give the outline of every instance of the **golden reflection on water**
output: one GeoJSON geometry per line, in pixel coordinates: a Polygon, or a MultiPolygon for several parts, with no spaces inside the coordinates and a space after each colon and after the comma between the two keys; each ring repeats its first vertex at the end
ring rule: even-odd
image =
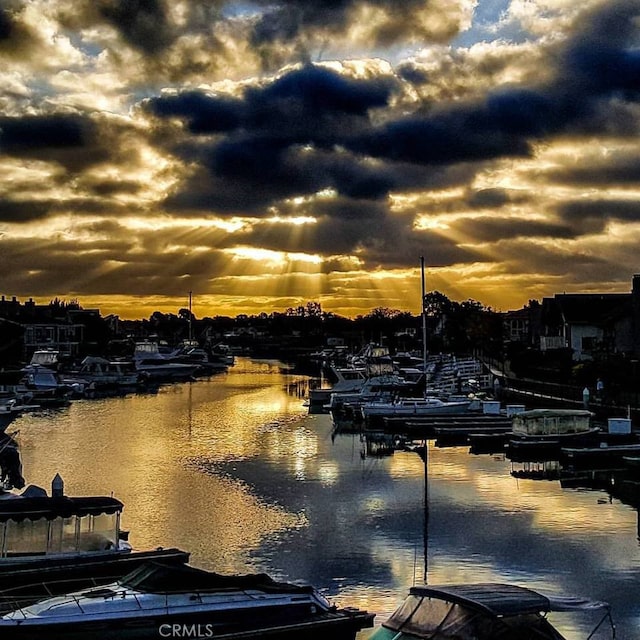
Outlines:
{"type": "MultiPolygon", "coordinates": [[[[603,492],[566,490],[560,483],[514,478],[504,456],[472,456],[467,447],[439,448],[429,443],[426,485],[424,461],[414,452],[399,452],[380,458],[364,456],[359,434],[332,437],[329,416],[308,414],[303,402],[309,379],[289,373],[273,363],[241,360],[227,373],[196,382],[163,387],[155,394],[75,402],[69,408],[46,415],[26,415],[16,423],[25,480],[48,489],[56,471],[63,476],[67,495],[113,495],[125,503],[123,522],[136,549],[176,546],[191,552],[193,565],[225,572],[266,571],[279,578],[308,580],[331,594],[338,604],[365,608],[378,613],[378,624],[396,607],[412,584],[421,583],[426,571],[429,582],[510,581],[550,591],[566,586],[579,595],[599,595],[605,581],[634,579],[638,565],[637,510],[607,499],[603,492]]],[[[576,621],[562,627],[568,633],[580,628],[576,621]]]]}
{"type": "Polygon", "coordinates": [[[70,407],[45,415],[28,415],[21,418],[19,441],[25,481],[48,489],[55,472],[62,474],[67,495],[113,495],[124,502],[123,526],[131,528],[131,541],[136,549],[176,546],[192,552],[192,562],[221,571],[246,571],[251,562],[248,555],[266,537],[287,529],[304,526],[304,514],[288,513],[280,506],[266,503],[241,482],[224,475],[202,474],[202,465],[228,460],[240,460],[265,455],[280,457],[287,451],[293,465],[300,464],[313,453],[313,443],[305,440],[299,429],[281,434],[276,427],[279,423],[297,421],[307,413],[301,401],[286,394],[283,386],[290,377],[274,374],[271,364],[252,365],[241,360],[231,376],[220,375],[196,382],[161,387],[157,394],[74,402],[70,407]]]}

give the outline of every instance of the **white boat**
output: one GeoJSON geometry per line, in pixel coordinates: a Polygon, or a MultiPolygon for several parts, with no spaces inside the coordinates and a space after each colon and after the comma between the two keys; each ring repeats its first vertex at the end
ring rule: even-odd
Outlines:
{"type": "Polygon", "coordinates": [[[360,391],[367,379],[364,367],[338,367],[330,365],[331,373],[335,381],[331,387],[325,388],[314,388],[309,391],[309,401],[311,405],[325,405],[330,401],[331,395],[335,393],[356,393],[360,391]]]}
{"type": "Polygon", "coordinates": [[[353,408],[361,407],[365,403],[378,400],[383,401],[414,388],[414,384],[406,380],[395,374],[382,374],[384,375],[371,376],[367,378],[358,390],[354,391],[335,391],[331,393],[328,408],[333,412],[339,411],[344,405],[349,405],[353,408]]]}
{"type": "Polygon", "coordinates": [[[267,637],[273,640],[300,638],[318,639],[328,637],[334,640],[354,640],[357,631],[372,626],[373,614],[355,609],[338,609],[312,587],[276,582],[265,574],[226,576],[184,565],[170,566],[153,562],[139,568],[124,578],[99,587],[81,590],[43,600],[30,606],[16,609],[0,618],[0,635],[5,639],[65,638],[65,640],[93,639],[181,637],[258,639],[267,637]]]}
{"type": "Polygon", "coordinates": [[[82,360],[81,364],[76,373],[80,378],[84,379],[95,388],[110,387],[134,387],[138,382],[139,377],[135,369],[133,362],[117,361],[113,361],[97,356],[87,356],[82,360]]]}
{"type": "Polygon", "coordinates": [[[167,356],[167,359],[172,362],[184,363],[197,366],[195,373],[209,374],[227,370],[229,366],[226,356],[222,354],[217,354],[200,347],[198,342],[194,340],[185,340],[181,345],[167,356]]]}
{"type": "Polygon", "coordinates": [[[571,612],[593,617],[592,624],[595,628],[586,638],[593,638],[597,629],[602,628],[604,622],[609,621],[609,638],[615,638],[615,630],[608,603],[570,596],[551,596],[542,594],[529,588],[509,584],[479,583],[480,584],[429,585],[411,587],[406,599],[372,636],[370,640],[414,640],[430,638],[441,640],[496,640],[520,640],[526,638],[541,640],[564,640],[564,636],[547,619],[548,612],[571,612]]]}
{"type": "Polygon", "coordinates": [[[199,365],[196,363],[187,363],[175,362],[160,353],[158,342],[148,340],[136,342],[133,357],[136,371],[145,378],[152,380],[186,380],[194,375],[199,365]]]}
{"type": "Polygon", "coordinates": [[[448,401],[428,396],[423,398],[401,398],[387,402],[370,402],[363,404],[361,410],[365,420],[376,417],[413,417],[446,415],[467,413],[471,404],[471,399],[448,401]]]}
{"type": "Polygon", "coordinates": [[[30,364],[23,368],[23,381],[25,397],[29,397],[30,404],[50,405],[67,404],[71,397],[82,395],[88,383],[84,379],[74,378],[63,379],[55,370],[36,364],[30,364]]]}

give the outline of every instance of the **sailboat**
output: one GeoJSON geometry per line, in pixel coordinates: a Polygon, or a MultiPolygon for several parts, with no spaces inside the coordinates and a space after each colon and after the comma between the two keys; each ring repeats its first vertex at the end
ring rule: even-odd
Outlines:
{"type": "Polygon", "coordinates": [[[436,416],[466,413],[469,409],[471,404],[471,399],[459,399],[454,401],[444,400],[428,392],[427,383],[427,330],[425,302],[425,272],[424,257],[421,257],[421,275],[422,293],[421,300],[423,335],[423,366],[425,385],[424,396],[420,398],[396,398],[392,400],[383,402],[377,401],[368,402],[362,405],[362,412],[364,419],[392,417],[405,417],[436,416]]]}

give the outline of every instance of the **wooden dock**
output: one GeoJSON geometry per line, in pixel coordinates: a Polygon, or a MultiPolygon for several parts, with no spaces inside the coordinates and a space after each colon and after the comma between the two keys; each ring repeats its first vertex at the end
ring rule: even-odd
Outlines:
{"type": "Polygon", "coordinates": [[[469,414],[429,416],[407,418],[384,418],[384,431],[414,438],[432,438],[453,435],[459,437],[482,433],[505,433],[511,430],[512,419],[503,414],[489,415],[477,413],[469,413],[469,414]]]}

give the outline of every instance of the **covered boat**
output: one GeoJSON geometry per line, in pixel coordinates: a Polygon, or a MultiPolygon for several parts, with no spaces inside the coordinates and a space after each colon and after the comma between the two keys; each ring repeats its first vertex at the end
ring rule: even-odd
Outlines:
{"type": "Polygon", "coordinates": [[[562,446],[587,445],[595,443],[600,432],[599,428],[591,424],[592,413],[586,410],[570,409],[535,409],[515,414],[512,419],[512,431],[509,438],[509,445],[510,453],[516,456],[543,449],[556,454],[562,446]]]}
{"type": "MultiPolygon", "coordinates": [[[[189,553],[174,548],[168,549],[159,548],[146,551],[133,551],[128,541],[128,532],[122,531],[120,526],[123,503],[112,497],[104,496],[71,497],[60,494],[49,496],[42,488],[30,486],[21,494],[0,492],[0,612],[6,612],[18,603],[27,604],[44,596],[112,581],[125,575],[149,560],[161,560],[167,563],[185,564],[189,558],[189,553]]],[[[57,475],[52,484],[58,483],[62,488],[62,481],[57,475]]]]}
{"type": "Polygon", "coordinates": [[[591,424],[592,413],[587,410],[561,409],[534,409],[514,414],[512,422],[513,432],[515,436],[531,436],[536,437],[547,436],[554,437],[571,434],[583,434],[594,430],[591,424]]]}
{"type": "Polygon", "coordinates": [[[597,629],[607,620],[610,624],[611,638],[615,635],[608,603],[571,597],[554,597],[541,594],[531,589],[510,584],[480,583],[470,584],[413,587],[404,602],[372,636],[370,640],[523,640],[527,639],[546,640],[564,640],[564,636],[545,618],[546,613],[560,611],[593,611],[598,613],[597,629]]]}
{"type": "Polygon", "coordinates": [[[0,636],[7,639],[13,638],[28,639],[54,638],[103,640],[107,639],[175,637],[210,638],[239,638],[254,639],[266,637],[276,640],[299,638],[318,640],[330,637],[334,640],[353,640],[357,632],[373,623],[373,615],[357,609],[337,609],[312,587],[276,582],[265,574],[226,576],[185,565],[171,566],[152,561],[118,581],[99,587],[72,592],[65,595],[46,599],[30,606],[16,609],[0,618],[0,636]]]}

